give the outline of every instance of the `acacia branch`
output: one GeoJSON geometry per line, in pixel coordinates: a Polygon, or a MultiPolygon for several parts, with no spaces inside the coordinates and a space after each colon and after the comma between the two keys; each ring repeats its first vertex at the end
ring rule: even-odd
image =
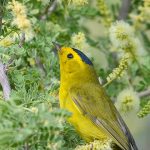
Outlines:
{"type": "Polygon", "coordinates": [[[40,20],[46,20],[47,16],[50,16],[55,9],[56,9],[57,5],[57,0],[54,0],[53,3],[48,5],[45,10],[40,17],[40,20]]]}
{"type": "Polygon", "coordinates": [[[138,94],[138,95],[140,98],[148,96],[150,96],[150,89],[146,89],[148,90],[142,91],[139,93],[138,94]]]}
{"type": "Polygon", "coordinates": [[[37,65],[40,69],[43,77],[44,76],[46,75],[46,71],[42,63],[40,58],[38,56],[37,58],[36,56],[35,61],[37,65]]]}
{"type": "Polygon", "coordinates": [[[0,8],[0,33],[1,35],[2,27],[2,23],[3,11],[1,5],[0,8]]]}
{"type": "Polygon", "coordinates": [[[122,2],[119,12],[118,20],[125,20],[127,18],[131,4],[131,0],[122,0],[122,2]]]}
{"type": "Polygon", "coordinates": [[[19,47],[21,48],[25,42],[25,33],[23,31],[19,37],[20,41],[19,39],[19,47]]]}
{"type": "MultiPolygon", "coordinates": [[[[3,91],[3,94],[4,98],[7,102],[8,99],[9,101],[10,95],[11,90],[8,78],[6,74],[6,67],[1,61],[0,59],[0,83],[2,87],[3,91]]],[[[1,5],[0,7],[0,33],[1,35],[2,25],[2,21],[3,13],[3,9],[1,5]]]]}
{"type": "Polygon", "coordinates": [[[8,99],[9,101],[10,95],[11,90],[8,78],[6,74],[6,68],[4,64],[0,61],[0,83],[2,86],[4,99],[7,101],[8,99]]]}
{"type": "Polygon", "coordinates": [[[28,144],[27,141],[24,145],[23,149],[25,150],[29,150],[30,149],[28,144]]]}

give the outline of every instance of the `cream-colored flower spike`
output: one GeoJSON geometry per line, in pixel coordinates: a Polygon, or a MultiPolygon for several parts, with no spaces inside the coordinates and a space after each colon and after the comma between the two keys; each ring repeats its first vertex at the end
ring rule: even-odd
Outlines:
{"type": "Polygon", "coordinates": [[[143,47],[140,41],[135,34],[134,29],[134,28],[127,23],[123,21],[117,21],[116,23],[112,24],[112,25],[109,30],[109,34],[111,42],[112,42],[113,50],[118,50],[116,51],[122,50],[122,52],[126,52],[130,53],[130,56],[131,54],[133,60],[137,61],[139,58],[139,56],[144,56],[145,54],[144,48],[143,47]]]}
{"type": "Polygon", "coordinates": [[[113,72],[109,74],[107,78],[106,77],[107,82],[104,86],[104,87],[111,83],[112,81],[123,76],[124,73],[128,66],[128,62],[130,58],[130,54],[128,53],[126,53],[120,61],[119,64],[119,66],[112,71],[113,72]]]}
{"type": "Polygon", "coordinates": [[[80,32],[76,33],[78,34],[75,34],[71,37],[72,45],[79,49],[82,49],[86,41],[86,39],[84,33],[80,32]]]}
{"type": "Polygon", "coordinates": [[[118,112],[125,114],[123,113],[136,112],[139,110],[140,102],[139,98],[137,94],[132,88],[127,88],[129,89],[126,89],[120,92],[117,98],[117,100],[115,104],[116,108],[120,111],[118,112]]]}
{"type": "MultiPolygon", "coordinates": [[[[10,9],[13,16],[14,17],[12,23],[13,26],[17,26],[20,30],[21,33],[25,33],[25,40],[27,41],[31,40],[34,36],[32,28],[31,21],[28,19],[27,14],[27,8],[21,3],[15,0],[12,0],[12,2],[9,2],[7,8],[10,9]]],[[[14,37],[12,38],[15,39],[19,36],[18,35],[14,33],[14,35],[10,35],[14,37]]]]}
{"type": "Polygon", "coordinates": [[[77,150],[92,150],[90,149],[95,150],[113,150],[111,147],[111,143],[112,141],[111,140],[107,140],[103,141],[95,140],[96,141],[92,142],[89,144],[78,146],[74,149],[77,150]]]}
{"type": "Polygon", "coordinates": [[[72,4],[76,6],[84,6],[84,5],[88,4],[88,0],[69,0],[69,4],[72,4]]]}
{"type": "Polygon", "coordinates": [[[113,19],[111,15],[111,13],[109,9],[106,4],[106,1],[104,0],[97,0],[97,6],[100,13],[102,15],[101,20],[102,24],[106,27],[110,27],[111,23],[112,23],[113,19]]]}
{"type": "Polygon", "coordinates": [[[118,21],[112,25],[109,30],[109,34],[110,38],[111,41],[114,46],[119,47],[123,44],[127,42],[130,38],[134,38],[134,29],[127,23],[123,21],[118,21]]]}
{"type": "Polygon", "coordinates": [[[149,113],[150,115],[150,99],[145,106],[138,112],[138,117],[144,117],[148,115],[149,113]]]}

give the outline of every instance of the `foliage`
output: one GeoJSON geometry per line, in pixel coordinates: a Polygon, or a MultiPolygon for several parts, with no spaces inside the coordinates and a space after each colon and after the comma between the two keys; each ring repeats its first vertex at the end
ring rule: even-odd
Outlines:
{"type": "MultiPolygon", "coordinates": [[[[95,3],[90,0],[17,0],[5,1],[0,1],[0,18],[2,18],[2,24],[0,23],[0,60],[9,67],[7,73],[10,82],[12,91],[10,101],[8,102],[3,101],[2,93],[0,93],[0,148],[12,150],[15,149],[29,149],[33,150],[54,149],[52,150],[74,149],[76,146],[84,143],[75,131],[73,127],[64,121],[71,115],[71,113],[60,109],[58,100],[59,80],[59,66],[57,56],[51,41],[57,41],[61,44],[79,48],[91,58],[95,65],[96,70],[101,82],[108,86],[104,87],[113,100],[117,98],[115,102],[117,105],[118,98],[116,97],[126,89],[130,87],[137,96],[140,92],[149,88],[150,82],[150,57],[149,59],[150,52],[149,45],[150,41],[149,32],[149,19],[150,14],[149,10],[150,4],[149,0],[144,0],[140,2],[137,0],[132,1],[132,5],[127,18],[125,21],[116,21],[119,14],[120,2],[116,1],[109,1],[99,0],[95,3]],[[93,24],[95,31],[101,29],[98,37],[93,36],[90,29],[85,23],[90,20],[91,22],[98,21],[99,26],[96,30],[93,24]],[[123,64],[118,60],[124,60],[127,51],[133,58],[127,58],[123,64]],[[105,79],[110,79],[111,84],[105,79]],[[95,62],[98,56],[98,64],[95,62]]],[[[149,114],[149,100],[145,103],[144,98],[139,97],[141,105],[138,116],[143,117],[149,114]]],[[[125,92],[123,97],[128,97],[129,92],[125,92]]],[[[121,99],[120,103],[124,101],[121,99]]]]}

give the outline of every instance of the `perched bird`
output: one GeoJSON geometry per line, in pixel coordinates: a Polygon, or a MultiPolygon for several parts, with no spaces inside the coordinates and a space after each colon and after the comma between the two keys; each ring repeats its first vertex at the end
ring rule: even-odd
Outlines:
{"type": "Polygon", "coordinates": [[[88,57],[78,49],[67,47],[62,47],[58,44],[53,42],[58,52],[60,63],[60,75],[61,73],[60,82],[60,89],[59,93],[60,107],[66,109],[71,112],[72,112],[72,116],[68,120],[75,128],[80,135],[88,142],[96,139],[101,140],[111,139],[117,146],[119,148],[123,150],[138,150],[135,142],[127,126],[112,102],[105,92],[104,88],[100,84],[92,63],[88,57]]]}

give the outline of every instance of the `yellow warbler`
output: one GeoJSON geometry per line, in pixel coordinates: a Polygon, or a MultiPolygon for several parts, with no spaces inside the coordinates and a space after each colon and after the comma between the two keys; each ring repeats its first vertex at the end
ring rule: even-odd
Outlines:
{"type": "Polygon", "coordinates": [[[60,73],[61,73],[59,97],[60,103],[60,107],[66,109],[71,112],[72,112],[72,116],[68,120],[75,128],[84,139],[89,142],[96,139],[100,140],[104,140],[111,139],[120,149],[125,150],[138,150],[135,142],[127,126],[123,120],[110,99],[106,94],[103,88],[100,84],[92,63],[87,56],[80,51],[74,48],[66,47],[62,47],[58,44],[53,42],[53,43],[58,51],[60,62],[60,73]]]}

